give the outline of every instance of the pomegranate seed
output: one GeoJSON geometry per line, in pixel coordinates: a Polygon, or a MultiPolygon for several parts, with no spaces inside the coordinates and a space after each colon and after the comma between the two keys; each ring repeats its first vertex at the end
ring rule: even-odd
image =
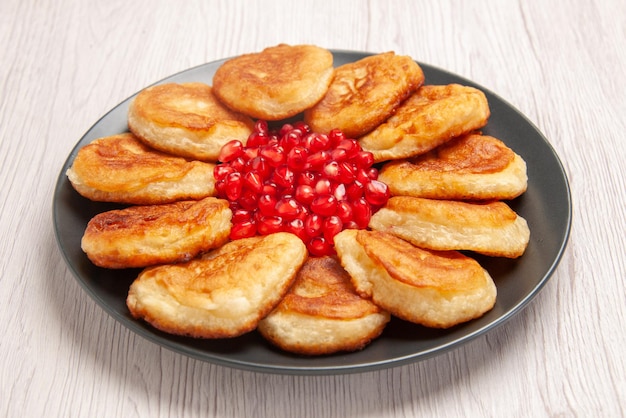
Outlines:
{"type": "Polygon", "coordinates": [[[314,188],[309,185],[304,184],[300,184],[295,191],[295,198],[303,204],[308,205],[312,202],[315,197],[315,192],[314,188]]]}
{"type": "Polygon", "coordinates": [[[337,129],[332,129],[329,133],[328,135],[331,143],[331,146],[336,147],[337,144],[344,139],[346,139],[345,136],[341,130],[337,129]]]}
{"type": "Polygon", "coordinates": [[[312,212],[324,216],[330,216],[335,214],[337,207],[337,201],[335,197],[331,195],[320,195],[313,200],[310,205],[312,212]]]}
{"type": "Polygon", "coordinates": [[[246,161],[241,157],[237,157],[237,158],[230,162],[231,167],[237,172],[241,172],[245,169],[246,161]]]}
{"type": "Polygon", "coordinates": [[[340,148],[336,148],[331,151],[331,156],[332,160],[339,162],[343,161],[347,159],[348,152],[344,149],[340,148]]]}
{"type": "Polygon", "coordinates": [[[244,149],[242,142],[238,140],[231,140],[222,146],[218,159],[221,162],[230,162],[243,155],[244,149]]]}
{"type": "Polygon", "coordinates": [[[294,185],[295,177],[295,173],[286,165],[281,165],[275,168],[272,178],[278,186],[286,188],[290,187],[294,185]]]}
{"type": "Polygon", "coordinates": [[[278,196],[279,192],[279,186],[274,183],[270,181],[266,181],[263,186],[262,193],[262,194],[267,195],[274,196],[274,197],[278,196]]]}
{"type": "Polygon", "coordinates": [[[374,206],[380,206],[384,205],[389,200],[390,194],[388,187],[385,183],[377,180],[373,180],[366,185],[364,195],[367,202],[374,206]]]}
{"type": "Polygon", "coordinates": [[[364,186],[360,181],[356,180],[353,183],[348,186],[346,191],[347,195],[350,200],[355,201],[359,199],[363,196],[364,190],[364,186]]]}
{"type": "Polygon", "coordinates": [[[338,181],[339,181],[345,184],[349,184],[353,182],[356,177],[355,173],[357,168],[351,163],[347,161],[342,161],[344,162],[339,163],[339,176],[338,181]]]}
{"type": "Polygon", "coordinates": [[[347,158],[352,158],[358,154],[361,150],[361,148],[357,141],[356,141],[352,139],[343,139],[338,142],[336,149],[337,148],[346,150],[347,154],[347,158]]]}
{"type": "Polygon", "coordinates": [[[257,133],[266,134],[269,132],[268,129],[268,125],[267,121],[263,120],[258,120],[255,122],[254,131],[257,133]]]}
{"type": "Polygon", "coordinates": [[[258,202],[258,208],[261,214],[265,216],[270,216],[274,214],[274,211],[277,201],[276,197],[268,194],[264,194],[259,197],[258,202]]]}
{"type": "Polygon", "coordinates": [[[260,147],[259,151],[259,155],[265,158],[270,166],[277,167],[285,161],[285,156],[284,149],[277,144],[268,143],[267,145],[260,147]]]}
{"type": "Polygon", "coordinates": [[[250,190],[244,190],[238,200],[239,203],[243,209],[251,211],[255,210],[258,206],[258,194],[250,190]]]}
{"type": "Polygon", "coordinates": [[[301,205],[293,198],[283,197],[276,203],[275,207],[275,211],[276,215],[281,217],[286,220],[291,220],[295,219],[301,210],[301,205]]]}
{"type": "Polygon", "coordinates": [[[315,256],[319,256],[332,255],[333,253],[333,248],[327,240],[323,237],[313,237],[309,242],[308,246],[309,251],[315,256]]]}
{"type": "Polygon", "coordinates": [[[337,181],[339,178],[341,174],[340,173],[339,163],[335,161],[331,161],[327,163],[326,163],[323,168],[323,173],[326,177],[327,178],[332,181],[337,181]]]}
{"type": "Polygon", "coordinates": [[[304,171],[299,174],[297,179],[297,183],[302,185],[306,185],[313,186],[315,185],[318,179],[317,175],[310,171],[304,171]]]}
{"type": "Polygon", "coordinates": [[[322,232],[323,223],[323,219],[320,215],[316,214],[310,214],[304,221],[304,225],[306,234],[311,237],[319,236],[322,232]]]}
{"type": "Polygon", "coordinates": [[[288,123],[285,123],[278,131],[278,135],[282,137],[290,132],[294,129],[294,126],[288,123]]]}
{"type": "Polygon", "coordinates": [[[316,182],[314,187],[315,191],[316,194],[321,195],[327,195],[332,193],[332,184],[330,180],[325,178],[321,178],[316,182]]]}
{"type": "Polygon", "coordinates": [[[214,178],[218,181],[225,179],[229,174],[235,171],[230,165],[226,164],[219,164],[215,166],[214,171],[214,178]]]}
{"type": "Polygon", "coordinates": [[[318,152],[312,153],[307,159],[307,166],[310,170],[314,170],[316,171],[321,169],[326,163],[330,161],[331,157],[329,151],[323,150],[318,152]]]}
{"type": "Polygon", "coordinates": [[[230,239],[234,240],[244,238],[251,237],[256,235],[257,230],[255,222],[251,220],[247,220],[242,222],[234,224],[233,225],[230,232],[230,239]]]}
{"type": "Polygon", "coordinates": [[[251,211],[243,209],[235,209],[237,210],[233,210],[232,222],[233,224],[240,223],[241,223],[245,221],[249,221],[251,218],[251,211]]]}
{"type": "Polygon", "coordinates": [[[353,221],[357,224],[358,228],[365,228],[368,226],[371,216],[371,209],[369,203],[363,197],[352,203],[353,215],[353,221]]]}
{"type": "Polygon", "coordinates": [[[338,201],[342,201],[346,199],[347,195],[345,184],[341,183],[337,183],[332,185],[331,190],[332,188],[332,194],[337,200],[338,201]]]}
{"type": "Polygon", "coordinates": [[[343,227],[343,223],[337,215],[327,217],[325,220],[323,226],[323,236],[327,241],[332,243],[335,235],[342,231],[343,227]]]}
{"type": "Polygon", "coordinates": [[[234,201],[238,200],[242,192],[243,184],[241,173],[236,171],[229,174],[226,179],[224,188],[227,196],[229,200],[234,201]]]}
{"type": "Polygon", "coordinates": [[[294,146],[289,152],[287,156],[287,164],[292,170],[296,171],[300,171],[304,169],[307,163],[307,158],[308,160],[309,153],[307,149],[301,146],[294,146]]]}
{"type": "Polygon", "coordinates": [[[296,218],[287,223],[286,227],[286,231],[290,232],[299,237],[301,240],[306,241],[308,238],[305,228],[303,219],[296,218]]]}
{"type": "Polygon", "coordinates": [[[367,151],[361,151],[355,156],[354,161],[354,163],[360,168],[366,168],[371,166],[374,162],[374,158],[372,153],[367,151]]]}
{"type": "Polygon", "coordinates": [[[298,129],[304,133],[304,134],[312,132],[309,126],[305,123],[302,121],[298,121],[293,124],[294,128],[294,129],[298,129]]]}
{"type": "Polygon", "coordinates": [[[258,194],[262,192],[264,184],[263,183],[263,179],[260,173],[254,170],[253,170],[246,173],[243,178],[244,182],[244,186],[250,190],[258,194]]]}
{"type": "Polygon", "coordinates": [[[291,150],[295,147],[300,145],[301,141],[302,132],[296,129],[292,129],[291,131],[281,136],[279,143],[283,148],[287,152],[291,150]]]}
{"type": "Polygon", "coordinates": [[[279,216],[266,216],[261,218],[260,222],[257,223],[257,228],[258,232],[262,235],[267,235],[282,231],[283,221],[279,216]]]}
{"type": "Polygon", "coordinates": [[[341,220],[344,224],[352,220],[353,216],[353,211],[352,207],[349,203],[345,201],[342,201],[338,203],[337,210],[336,214],[341,220]]]}
{"type": "Polygon", "coordinates": [[[253,132],[248,138],[246,145],[247,147],[256,148],[266,145],[269,140],[267,133],[261,132],[253,132]]]}

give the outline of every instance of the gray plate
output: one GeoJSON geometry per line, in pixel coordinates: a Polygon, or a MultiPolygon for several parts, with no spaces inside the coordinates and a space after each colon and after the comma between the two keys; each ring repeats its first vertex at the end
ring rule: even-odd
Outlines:
{"type": "MultiPolygon", "coordinates": [[[[393,318],[381,336],[360,352],[310,358],[289,354],[273,348],[255,332],[233,339],[203,340],[168,335],[132,318],[125,304],[128,289],[139,270],[114,271],[99,268],[91,264],[80,248],[80,241],[87,223],[95,214],[118,207],[114,205],[88,201],[74,191],[65,174],[80,148],[97,138],[127,131],[126,115],[132,96],[117,106],[100,119],[77,143],[60,172],[53,199],[53,218],[58,244],[70,269],[82,287],[104,310],[129,329],[155,343],[190,357],[226,366],[261,372],[310,375],[361,372],[397,366],[429,358],[457,347],[497,327],[521,311],[540,291],[554,271],[565,249],[571,225],[571,198],[567,179],[560,160],[547,140],[522,114],[496,95],[468,80],[420,62],[428,84],[442,84],[457,83],[474,86],[486,93],[491,109],[491,118],[483,132],[501,139],[527,161],[529,181],[527,193],[510,202],[511,207],[528,221],[532,238],[524,256],[516,260],[482,257],[475,257],[493,277],[498,289],[498,296],[495,308],[479,319],[445,330],[429,329],[393,318]]],[[[158,83],[198,81],[211,84],[214,72],[224,60],[195,67],[164,79],[158,83]]],[[[336,66],[357,60],[371,54],[350,51],[333,51],[336,66]]]]}

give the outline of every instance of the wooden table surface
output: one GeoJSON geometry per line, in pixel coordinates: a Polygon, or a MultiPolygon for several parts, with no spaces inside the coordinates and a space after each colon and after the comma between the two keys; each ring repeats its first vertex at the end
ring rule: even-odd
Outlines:
{"type": "Polygon", "coordinates": [[[0,175],[1,182],[0,243],[0,416],[7,417],[171,417],[194,416],[245,417],[426,417],[485,416],[613,417],[626,415],[626,290],[626,181],[625,117],[626,109],[626,2],[619,0],[587,1],[401,1],[397,0],[239,1],[138,1],[3,0],[0,4],[0,175]],[[493,91],[522,112],[544,133],[560,158],[569,179],[574,209],[570,240],[557,270],[536,298],[509,322],[459,348],[420,362],[377,371],[321,376],[296,376],[239,370],[193,359],[164,348],[132,332],[112,318],[84,291],[67,267],[57,245],[52,222],[53,191],[63,163],[78,140],[107,111],[142,88],[176,72],[217,59],[255,51],[280,43],[311,43],[333,49],[378,52],[392,50],[466,77],[493,91]]]}

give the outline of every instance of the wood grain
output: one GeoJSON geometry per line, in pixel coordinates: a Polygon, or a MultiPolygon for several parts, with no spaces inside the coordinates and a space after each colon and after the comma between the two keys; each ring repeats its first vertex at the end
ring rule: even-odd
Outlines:
{"type": "Polygon", "coordinates": [[[298,2],[288,0],[260,2],[200,0],[183,3],[155,0],[93,2],[6,0],[0,3],[0,308],[0,417],[62,416],[179,417],[183,416],[276,417],[551,416],[626,416],[626,365],[622,352],[626,342],[626,251],[626,148],[624,144],[626,101],[626,53],[626,3],[618,0],[557,2],[497,0],[471,1],[349,0],[298,2]],[[216,59],[254,51],[279,43],[314,43],[329,48],[378,52],[393,50],[467,77],[495,92],[523,112],[544,133],[561,158],[570,181],[574,206],[574,220],[568,247],[554,276],[531,304],[506,324],[458,349],[418,363],[375,372],[332,376],[284,376],[249,372],[201,362],[170,351],[130,332],[105,313],[77,283],[57,247],[51,220],[52,193],[62,165],[81,135],[113,106],[140,89],[178,71],[216,59]]]}

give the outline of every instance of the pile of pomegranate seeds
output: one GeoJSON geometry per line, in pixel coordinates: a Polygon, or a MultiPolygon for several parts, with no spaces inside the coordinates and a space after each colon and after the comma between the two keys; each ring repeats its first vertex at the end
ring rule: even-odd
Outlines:
{"type": "Polygon", "coordinates": [[[266,121],[258,121],[245,146],[238,140],[231,141],[223,146],[219,158],[221,164],[216,165],[214,174],[218,196],[228,200],[233,213],[233,225],[230,236],[232,240],[258,235],[265,235],[281,231],[291,232],[303,240],[311,254],[317,256],[335,254],[333,237],[345,228],[362,229],[366,228],[373,213],[386,203],[389,198],[389,192],[386,184],[377,180],[378,174],[371,152],[363,151],[356,140],[347,138],[338,130],[331,131],[328,135],[315,133],[303,122],[283,125],[278,131],[270,131],[266,121]]]}

